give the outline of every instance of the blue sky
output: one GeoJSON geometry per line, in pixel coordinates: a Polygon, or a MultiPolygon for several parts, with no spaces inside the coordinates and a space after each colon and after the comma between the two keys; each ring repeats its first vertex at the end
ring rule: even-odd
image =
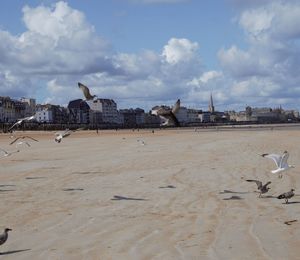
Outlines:
{"type": "Polygon", "coordinates": [[[207,1],[185,0],[122,0],[100,1],[93,0],[83,1],[76,0],[62,1],[23,1],[11,0],[2,2],[0,14],[0,95],[18,98],[22,96],[35,97],[39,103],[67,104],[70,100],[83,97],[77,87],[77,81],[87,84],[93,93],[103,98],[114,98],[120,108],[127,107],[140,107],[148,109],[157,104],[171,104],[180,97],[184,106],[206,109],[212,91],[216,107],[221,110],[243,109],[246,104],[253,106],[280,106],[299,109],[300,85],[299,69],[300,3],[294,0],[287,1],[273,0],[218,0],[207,1]]]}

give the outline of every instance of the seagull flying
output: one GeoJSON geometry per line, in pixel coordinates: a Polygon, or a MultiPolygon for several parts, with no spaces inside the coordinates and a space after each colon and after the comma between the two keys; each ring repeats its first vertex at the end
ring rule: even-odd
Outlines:
{"type": "Polygon", "coordinates": [[[138,142],[142,145],[146,145],[146,144],[143,140],[139,139],[137,139],[137,143],[138,142]]]}
{"type": "Polygon", "coordinates": [[[159,106],[152,109],[151,114],[156,115],[158,115],[163,121],[162,126],[170,126],[168,125],[180,126],[180,124],[176,116],[180,108],[180,99],[178,99],[172,109],[169,108],[164,106],[159,106]]]}
{"type": "Polygon", "coordinates": [[[78,81],[78,86],[82,91],[85,97],[85,101],[92,100],[97,96],[95,95],[91,95],[88,87],[79,82],[78,81]]]}
{"type": "Polygon", "coordinates": [[[13,230],[9,228],[5,228],[3,233],[1,234],[0,235],[0,245],[4,244],[7,240],[8,238],[8,231],[12,231],[13,230]]]}
{"type": "Polygon", "coordinates": [[[26,141],[21,141],[16,143],[16,147],[20,146],[21,145],[26,145],[27,147],[31,147],[31,145],[26,141]]]}
{"type": "Polygon", "coordinates": [[[19,120],[11,126],[8,130],[10,132],[17,126],[21,125],[22,123],[26,121],[30,121],[36,118],[34,117],[36,116],[29,116],[31,117],[26,117],[21,119],[17,119],[19,120]]]}
{"type": "Polygon", "coordinates": [[[56,132],[55,134],[56,138],[55,136],[55,142],[59,143],[61,142],[63,138],[68,137],[71,133],[76,131],[83,130],[83,128],[79,128],[74,130],[67,129],[63,131],[59,132],[56,132]]]}
{"type": "Polygon", "coordinates": [[[14,139],[10,144],[11,146],[13,144],[20,139],[24,139],[22,140],[27,139],[28,139],[32,140],[36,142],[37,142],[39,141],[29,136],[21,136],[16,138],[15,137],[15,141],[14,139]]]}
{"type": "Polygon", "coordinates": [[[68,137],[71,133],[72,131],[68,129],[64,130],[65,131],[55,133],[55,142],[59,143],[61,142],[63,138],[68,137]]]}
{"type": "Polygon", "coordinates": [[[3,154],[3,156],[1,157],[0,158],[4,157],[7,157],[15,153],[21,152],[19,151],[21,150],[17,150],[15,151],[9,152],[1,148],[0,147],[0,152],[4,153],[3,154]]]}
{"type": "Polygon", "coordinates": [[[270,188],[266,186],[268,186],[268,185],[272,183],[270,181],[263,185],[261,181],[255,180],[247,180],[245,181],[251,182],[255,182],[257,185],[257,187],[260,192],[259,197],[261,197],[261,194],[267,193],[270,188]]]}
{"type": "Polygon", "coordinates": [[[294,189],[292,189],[288,192],[280,194],[277,198],[280,199],[285,199],[286,204],[288,203],[288,199],[292,198],[294,195],[294,189]]]}
{"type": "Polygon", "coordinates": [[[283,155],[273,154],[263,154],[260,156],[267,158],[272,159],[275,163],[277,167],[278,168],[270,172],[275,174],[277,173],[279,174],[278,177],[281,178],[282,178],[282,172],[287,170],[291,168],[294,168],[294,166],[290,165],[289,166],[287,162],[289,155],[290,154],[286,151],[284,151],[283,155]]]}

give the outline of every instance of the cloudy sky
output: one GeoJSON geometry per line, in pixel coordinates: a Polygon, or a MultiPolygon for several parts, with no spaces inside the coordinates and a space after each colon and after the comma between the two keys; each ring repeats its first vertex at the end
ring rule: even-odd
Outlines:
{"type": "Polygon", "coordinates": [[[77,86],[78,80],[90,87],[92,93],[102,98],[113,98],[117,103],[119,108],[132,107],[140,107],[147,110],[158,104],[172,105],[178,97],[184,106],[202,109],[207,109],[210,92],[213,96],[216,108],[220,110],[242,110],[247,105],[291,108],[300,109],[300,0],[213,0],[209,1],[189,0],[114,0],[106,1],[90,0],[86,1],[78,0],[55,1],[51,0],[5,0],[1,2],[0,17],[0,96],[21,97],[35,97],[38,103],[49,103],[67,105],[70,100],[83,97],[77,86]]]}

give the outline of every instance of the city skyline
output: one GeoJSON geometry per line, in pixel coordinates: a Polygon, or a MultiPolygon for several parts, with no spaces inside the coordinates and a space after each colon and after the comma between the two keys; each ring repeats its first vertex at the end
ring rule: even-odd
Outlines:
{"type": "Polygon", "coordinates": [[[179,97],[187,107],[205,108],[212,92],[215,106],[218,110],[243,110],[246,104],[255,107],[277,107],[281,105],[286,108],[299,109],[300,79],[299,72],[300,3],[294,0],[286,1],[274,0],[253,1],[243,0],[203,1],[183,0],[116,0],[105,2],[91,1],[87,4],[77,0],[61,1],[39,0],[17,1],[4,1],[0,14],[0,96],[21,97],[35,97],[38,103],[50,103],[65,106],[69,100],[83,97],[76,85],[79,80],[88,85],[93,93],[102,98],[115,99],[119,108],[140,107],[146,110],[157,104],[171,104],[179,97]]]}

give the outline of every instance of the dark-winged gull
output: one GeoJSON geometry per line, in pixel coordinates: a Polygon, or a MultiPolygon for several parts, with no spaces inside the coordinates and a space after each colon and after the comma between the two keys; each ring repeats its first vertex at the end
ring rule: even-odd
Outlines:
{"type": "Polygon", "coordinates": [[[173,125],[176,126],[180,126],[180,124],[176,116],[180,108],[180,99],[178,99],[172,109],[169,108],[165,106],[159,106],[155,107],[151,110],[151,114],[159,116],[164,122],[160,125],[165,126],[173,125]]]}
{"type": "Polygon", "coordinates": [[[10,144],[11,146],[13,144],[20,139],[24,139],[22,140],[27,139],[28,139],[32,140],[36,142],[37,142],[39,141],[29,136],[21,136],[16,138],[15,137],[15,141],[14,139],[10,144]]]}
{"type": "Polygon", "coordinates": [[[9,228],[5,228],[4,231],[0,236],[0,245],[4,244],[7,240],[8,238],[8,232],[13,230],[9,228]]]}
{"type": "Polygon", "coordinates": [[[29,116],[31,117],[26,117],[21,119],[17,119],[19,120],[11,126],[8,130],[10,132],[17,126],[21,125],[22,123],[26,121],[30,121],[36,118],[34,117],[36,116],[29,116]]]}
{"type": "Polygon", "coordinates": [[[285,199],[286,204],[288,203],[288,199],[292,198],[295,194],[294,193],[294,189],[292,189],[288,192],[280,194],[277,198],[280,199],[285,199]]]}
{"type": "Polygon", "coordinates": [[[78,86],[82,91],[84,95],[85,99],[85,101],[92,100],[97,96],[95,95],[91,95],[90,92],[89,88],[83,84],[79,82],[78,81],[78,86]]]}
{"type": "Polygon", "coordinates": [[[259,197],[261,197],[261,194],[267,193],[270,188],[266,186],[268,186],[268,185],[272,183],[270,181],[263,185],[261,181],[255,180],[245,180],[248,182],[255,182],[257,185],[257,187],[260,192],[259,197]]]}
{"type": "Polygon", "coordinates": [[[289,156],[289,153],[286,151],[284,151],[283,155],[273,154],[263,154],[260,156],[267,158],[272,159],[275,163],[277,167],[277,169],[271,171],[271,173],[275,173],[274,174],[278,173],[278,177],[281,178],[282,178],[282,172],[295,167],[292,165],[288,165],[287,161],[289,156]]]}

